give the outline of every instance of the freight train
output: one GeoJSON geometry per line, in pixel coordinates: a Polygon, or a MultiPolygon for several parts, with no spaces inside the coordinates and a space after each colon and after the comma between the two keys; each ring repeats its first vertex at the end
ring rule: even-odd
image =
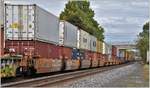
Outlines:
{"type": "MultiPolygon", "coordinates": [[[[5,22],[4,26],[5,36],[5,54],[1,59],[1,78],[5,77],[23,75],[31,75],[41,73],[45,73],[63,71],[75,70],[79,69],[99,67],[102,66],[115,65],[123,63],[123,61],[116,57],[116,50],[117,50],[115,46],[109,45],[102,41],[100,41],[95,37],[91,35],[85,31],[77,27],[66,21],[59,20],[56,16],[38,6],[39,5],[33,4],[27,4],[5,3],[4,10],[5,8],[5,22]]],[[[130,59],[128,55],[128,60],[132,60],[130,59]]],[[[130,55],[130,53],[127,54],[130,55]]]]}

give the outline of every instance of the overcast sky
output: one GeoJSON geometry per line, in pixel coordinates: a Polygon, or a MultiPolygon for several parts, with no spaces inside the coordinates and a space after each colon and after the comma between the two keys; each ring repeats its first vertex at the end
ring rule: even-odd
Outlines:
{"type": "MultiPolygon", "coordinates": [[[[149,1],[147,0],[90,0],[91,4],[91,8],[95,11],[95,17],[94,17],[103,28],[104,26],[105,32],[105,41],[108,42],[114,42],[119,41],[132,42],[136,40],[138,33],[142,31],[142,27],[145,22],[149,19],[149,15],[148,13],[149,9],[148,5],[149,1]]],[[[67,0],[25,0],[23,1],[28,1],[36,3],[43,8],[58,16],[64,8],[66,3],[67,3],[67,0]]]]}

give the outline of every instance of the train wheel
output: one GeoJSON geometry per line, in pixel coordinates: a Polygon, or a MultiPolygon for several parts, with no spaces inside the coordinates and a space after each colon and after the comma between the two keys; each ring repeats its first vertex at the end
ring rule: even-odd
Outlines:
{"type": "Polygon", "coordinates": [[[16,68],[16,76],[21,76],[22,74],[21,70],[20,72],[21,67],[17,67],[19,68],[16,68]]]}
{"type": "Polygon", "coordinates": [[[26,75],[29,76],[34,76],[36,73],[36,69],[33,68],[35,67],[31,67],[29,68],[28,69],[26,75]]]}

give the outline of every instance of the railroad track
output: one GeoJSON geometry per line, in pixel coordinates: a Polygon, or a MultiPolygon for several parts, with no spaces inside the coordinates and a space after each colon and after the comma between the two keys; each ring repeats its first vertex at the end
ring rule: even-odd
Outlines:
{"type": "Polygon", "coordinates": [[[15,82],[3,84],[0,86],[5,87],[41,87],[41,86],[53,84],[58,82],[62,82],[66,80],[73,79],[79,77],[77,78],[81,77],[86,76],[93,74],[99,73],[100,72],[107,71],[113,69],[118,68],[129,65],[129,64],[133,64],[132,63],[128,63],[126,64],[118,65],[114,66],[104,67],[92,69],[78,71],[66,73],[55,75],[43,77],[35,78],[27,80],[19,81],[20,82],[15,82]]]}

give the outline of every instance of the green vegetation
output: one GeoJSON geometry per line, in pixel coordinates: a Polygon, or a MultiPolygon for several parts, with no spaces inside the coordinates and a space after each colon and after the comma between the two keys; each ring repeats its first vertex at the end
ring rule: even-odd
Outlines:
{"type": "Polygon", "coordinates": [[[5,67],[1,68],[1,77],[9,77],[14,76],[15,72],[15,67],[11,65],[6,65],[5,67]]]}
{"type": "Polygon", "coordinates": [[[71,0],[73,1],[70,0],[66,5],[65,9],[64,10],[60,15],[60,19],[63,20],[65,20],[77,26],[81,29],[82,29],[87,32],[96,37],[100,40],[103,41],[104,39],[104,34],[103,36],[104,30],[98,23],[94,18],[95,13],[94,12],[90,7],[90,2],[85,0],[86,1],[75,1],[71,0]]]}
{"type": "Polygon", "coordinates": [[[146,64],[147,52],[149,49],[149,23],[148,21],[145,25],[144,23],[143,30],[140,34],[139,32],[139,39],[137,43],[137,46],[140,51],[141,56],[146,64]]]}

